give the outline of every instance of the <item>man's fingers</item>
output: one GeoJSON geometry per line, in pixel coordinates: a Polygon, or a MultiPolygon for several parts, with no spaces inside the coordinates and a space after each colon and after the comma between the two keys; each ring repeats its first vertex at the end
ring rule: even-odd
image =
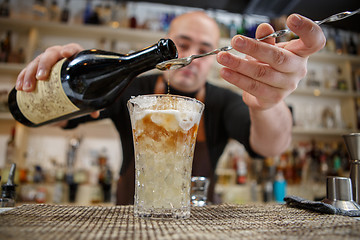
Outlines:
{"type": "Polygon", "coordinates": [[[20,91],[22,90],[25,91],[30,92],[34,90],[36,86],[36,80],[44,80],[48,79],[50,73],[52,68],[57,62],[63,58],[68,58],[78,53],[84,49],[78,44],[73,43],[68,45],[60,46],[54,46],[49,48],[45,50],[45,52],[41,54],[28,64],[20,73],[17,78],[16,85],[16,89],[20,91]]]}
{"type": "Polygon", "coordinates": [[[293,14],[288,17],[287,22],[288,27],[296,34],[301,38],[290,42],[285,47],[285,49],[289,50],[297,55],[302,57],[306,57],[316,52],[325,46],[326,40],[324,35],[320,27],[311,20],[297,14],[293,14]]]}
{"type": "Polygon", "coordinates": [[[30,92],[34,90],[36,85],[36,80],[35,76],[37,71],[37,67],[41,57],[41,55],[40,55],[34,59],[26,68],[26,71],[22,74],[24,75],[22,85],[22,90],[28,92],[30,92]]]}
{"type": "Polygon", "coordinates": [[[268,84],[258,81],[227,68],[222,68],[220,72],[221,77],[230,83],[231,83],[243,90],[260,99],[265,102],[272,104],[276,103],[280,101],[290,92],[286,89],[281,88],[277,88],[268,84]]]}
{"type": "Polygon", "coordinates": [[[82,50],[83,50],[80,45],[76,44],[67,44],[69,45],[61,46],[54,46],[47,49],[46,50],[40,60],[37,71],[36,78],[39,80],[46,80],[49,76],[50,72],[52,68],[57,62],[63,58],[69,58],[76,54],[82,50]]]}
{"type": "Polygon", "coordinates": [[[37,70],[36,74],[36,78],[39,80],[46,80],[49,76],[51,69],[55,64],[57,62],[62,58],[63,58],[60,53],[61,47],[62,46],[54,46],[45,50],[45,51],[40,59],[37,70]]]}
{"type": "Polygon", "coordinates": [[[96,112],[91,112],[90,115],[92,118],[98,118],[100,115],[100,111],[94,111],[96,112]]]}
{"type": "Polygon", "coordinates": [[[81,51],[84,50],[80,45],[75,43],[70,43],[72,44],[68,44],[62,47],[61,51],[61,55],[66,58],[69,58],[75,55],[81,51]]]}
{"type": "MultiPolygon", "coordinates": [[[[255,37],[258,39],[268,35],[274,32],[274,30],[271,25],[266,23],[263,23],[259,25],[256,31],[255,37]]],[[[275,45],[275,38],[268,38],[264,40],[261,42],[265,42],[272,45],[275,45]]]]}
{"type": "Polygon", "coordinates": [[[16,87],[15,85],[16,90],[17,90],[21,91],[22,89],[24,78],[26,72],[26,68],[24,68],[20,73],[17,78],[16,83],[16,87]]]}
{"type": "Polygon", "coordinates": [[[234,49],[245,54],[250,56],[256,59],[261,62],[266,63],[278,71],[283,72],[292,72],[296,71],[298,66],[302,63],[303,59],[284,49],[267,43],[246,37],[242,36],[235,36],[232,40],[232,45],[234,49]]]}
{"type": "MultiPolygon", "coordinates": [[[[267,64],[256,61],[251,60],[243,59],[239,57],[235,57],[231,53],[225,52],[220,52],[217,57],[219,62],[223,65],[239,73],[250,78],[261,82],[265,84],[270,85],[277,88],[285,88],[294,89],[296,88],[295,84],[291,81],[289,81],[290,74],[280,72],[275,70],[267,64]]],[[[304,73],[303,74],[300,70],[294,73],[300,75],[298,76],[303,77],[304,73]]]]}

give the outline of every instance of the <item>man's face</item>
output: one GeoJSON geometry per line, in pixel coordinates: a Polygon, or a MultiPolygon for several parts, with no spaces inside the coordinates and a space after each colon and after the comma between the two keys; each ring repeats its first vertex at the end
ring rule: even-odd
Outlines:
{"type": "MultiPolygon", "coordinates": [[[[168,35],[169,38],[173,40],[177,47],[179,58],[187,57],[196,54],[200,54],[208,52],[217,47],[219,35],[216,23],[207,18],[202,15],[195,15],[191,16],[187,16],[177,20],[172,27],[168,35]]],[[[198,90],[205,84],[207,76],[214,62],[215,56],[209,56],[195,60],[188,66],[175,70],[170,70],[170,75],[165,72],[164,76],[166,80],[170,76],[170,85],[176,89],[185,92],[193,92],[198,90]]]]}

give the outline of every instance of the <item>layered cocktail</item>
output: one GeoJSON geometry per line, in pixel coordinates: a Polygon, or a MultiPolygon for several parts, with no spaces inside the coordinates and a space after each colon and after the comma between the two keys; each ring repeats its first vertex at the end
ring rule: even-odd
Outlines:
{"type": "Polygon", "coordinates": [[[134,211],[135,215],[141,217],[164,218],[186,218],[190,216],[190,197],[191,175],[193,155],[198,127],[204,107],[202,103],[195,99],[180,96],[168,95],[144,95],[129,99],[128,105],[133,131],[135,157],[135,192],[134,211]]]}

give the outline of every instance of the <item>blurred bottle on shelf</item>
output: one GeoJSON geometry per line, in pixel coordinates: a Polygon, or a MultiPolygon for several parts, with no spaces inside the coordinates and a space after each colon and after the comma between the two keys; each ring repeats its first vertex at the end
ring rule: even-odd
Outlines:
{"type": "MultiPolygon", "coordinates": [[[[0,42],[0,62],[13,63],[24,63],[25,61],[25,56],[23,48],[21,47],[15,50],[12,46],[12,40],[14,35],[12,31],[11,30],[7,30],[4,37],[0,42]]],[[[18,36],[15,36],[16,40],[18,36]]]]}
{"type": "Polygon", "coordinates": [[[161,19],[161,25],[162,31],[167,32],[169,28],[171,21],[175,18],[175,14],[173,13],[163,13],[161,19]]]}
{"type": "Polygon", "coordinates": [[[337,71],[337,90],[347,91],[348,90],[348,86],[347,82],[344,77],[343,70],[340,66],[338,66],[337,71]]]}
{"type": "Polygon", "coordinates": [[[263,188],[262,190],[263,194],[263,202],[269,202],[273,201],[273,184],[272,180],[269,179],[267,180],[263,183],[262,189],[263,188]]]}
{"type": "Polygon", "coordinates": [[[37,164],[37,165],[34,166],[34,169],[32,177],[33,177],[32,181],[34,184],[33,188],[34,194],[34,198],[33,200],[37,203],[45,203],[47,200],[47,190],[44,184],[45,184],[45,174],[42,166],[41,166],[37,164]]]}
{"type": "Polygon", "coordinates": [[[304,166],[305,164],[305,159],[304,154],[302,154],[300,153],[305,151],[301,151],[297,145],[292,151],[292,155],[294,163],[294,175],[293,180],[294,184],[300,184],[302,180],[304,166]]]}
{"type": "Polygon", "coordinates": [[[330,28],[328,28],[326,32],[327,32],[326,51],[327,50],[329,52],[335,53],[336,51],[335,34],[335,33],[334,29],[330,28]]]}
{"type": "Polygon", "coordinates": [[[221,22],[218,21],[218,25],[220,29],[220,34],[221,38],[229,38],[230,36],[229,29],[227,25],[225,23],[221,22]]]}
{"type": "Polygon", "coordinates": [[[12,31],[8,30],[6,33],[5,37],[2,41],[1,39],[0,59],[0,62],[9,62],[10,54],[11,56],[12,46],[11,41],[12,35],[12,31]]]}
{"type": "Polygon", "coordinates": [[[319,146],[320,150],[321,153],[319,159],[319,163],[320,163],[318,171],[319,177],[320,182],[325,182],[327,176],[329,171],[329,166],[328,162],[327,151],[323,142],[321,142],[319,143],[320,147],[319,146]]]}
{"type": "Polygon", "coordinates": [[[245,15],[243,15],[241,20],[241,24],[239,26],[237,30],[237,34],[241,35],[245,35],[245,37],[247,33],[246,32],[246,19],[245,15]]]}
{"type": "Polygon", "coordinates": [[[0,17],[10,17],[10,5],[9,0],[3,0],[1,4],[0,5],[0,17]]]}
{"type": "Polygon", "coordinates": [[[266,158],[264,161],[263,168],[262,166],[262,171],[257,181],[262,186],[262,190],[263,202],[269,202],[273,201],[273,186],[274,176],[277,166],[276,167],[276,162],[278,162],[278,158],[266,158]]]}
{"type": "Polygon", "coordinates": [[[45,176],[43,170],[43,168],[39,165],[35,165],[34,168],[33,182],[36,183],[44,183],[45,181],[45,176]]]}
{"type": "Polygon", "coordinates": [[[236,167],[237,184],[245,184],[247,181],[247,165],[245,159],[241,156],[237,156],[237,165],[236,163],[237,169],[236,167]]]}
{"type": "Polygon", "coordinates": [[[45,4],[45,0],[35,0],[35,1],[33,5],[33,10],[32,8],[33,16],[34,20],[39,20],[46,21],[48,17],[48,10],[45,4]]]}
{"type": "Polygon", "coordinates": [[[356,54],[359,56],[360,56],[360,33],[354,33],[354,38],[356,46],[357,52],[356,54]]]}
{"type": "Polygon", "coordinates": [[[137,19],[134,13],[133,12],[130,16],[129,21],[129,27],[132,28],[137,28],[137,19]]]}
{"type": "MultiPolygon", "coordinates": [[[[8,174],[7,182],[1,186],[2,192],[0,200],[0,207],[13,207],[15,206],[16,194],[16,185],[14,180],[16,172],[16,164],[14,163],[12,163],[10,168],[9,175],[8,174]]],[[[1,180],[1,176],[0,178],[1,180]]]]}
{"type": "Polygon", "coordinates": [[[229,35],[230,38],[234,37],[237,33],[237,27],[234,20],[232,20],[229,26],[229,33],[230,37],[229,35]]]}
{"type": "Polygon", "coordinates": [[[341,42],[342,49],[341,50],[342,54],[349,54],[348,50],[349,50],[348,48],[350,40],[350,37],[351,33],[347,31],[340,31],[339,29],[339,33],[341,42]]]}
{"type": "Polygon", "coordinates": [[[91,16],[93,10],[92,7],[92,1],[90,0],[86,0],[86,3],[83,15],[83,23],[85,23],[86,24],[89,20],[91,16]]]}
{"type": "Polygon", "coordinates": [[[288,184],[294,184],[295,182],[295,163],[294,158],[291,152],[290,151],[287,153],[287,157],[285,169],[283,171],[283,175],[285,175],[284,177],[288,184]]]}
{"type": "Polygon", "coordinates": [[[356,116],[356,125],[357,129],[360,129],[360,98],[356,98],[355,102],[356,116]]]}
{"type": "Polygon", "coordinates": [[[41,185],[39,185],[36,189],[35,202],[38,203],[46,203],[47,201],[47,190],[45,186],[41,185]]]}
{"type": "Polygon", "coordinates": [[[94,24],[96,25],[101,23],[99,16],[99,12],[101,7],[102,6],[98,5],[93,8],[91,0],[87,0],[86,3],[86,4],[83,17],[83,23],[86,24],[94,24]]]}
{"type": "Polygon", "coordinates": [[[5,89],[1,90],[0,91],[0,112],[7,112],[8,110],[8,102],[7,97],[9,93],[9,91],[5,89]]]}
{"type": "MultiPolygon", "coordinates": [[[[15,136],[16,132],[15,127],[12,127],[10,136],[7,142],[6,146],[5,161],[4,165],[1,170],[1,172],[2,180],[5,181],[9,178],[9,176],[11,169],[12,164],[16,163],[16,143],[15,136]]],[[[18,177],[18,174],[15,175],[18,177]]]]}
{"type": "Polygon", "coordinates": [[[24,184],[28,182],[28,169],[26,167],[22,167],[24,168],[19,169],[19,180],[20,184],[24,184]]]}
{"type": "Polygon", "coordinates": [[[112,193],[111,189],[112,187],[112,173],[109,166],[108,165],[108,158],[106,148],[102,149],[98,157],[98,161],[100,170],[99,175],[99,183],[101,186],[103,194],[103,201],[106,202],[111,202],[111,197],[112,193]]]}
{"type": "Polygon", "coordinates": [[[354,35],[356,34],[350,34],[349,42],[348,47],[348,53],[352,55],[356,55],[358,51],[357,47],[354,40],[354,35]]]}
{"type": "Polygon", "coordinates": [[[89,193],[90,199],[90,203],[95,204],[99,204],[102,200],[102,194],[103,196],[99,182],[99,177],[100,171],[98,157],[99,159],[99,154],[97,150],[91,149],[90,148],[89,154],[91,157],[89,170],[88,168],[88,182],[90,186],[90,195],[89,193]]]}
{"type": "Polygon", "coordinates": [[[99,17],[100,21],[100,23],[104,25],[108,25],[111,21],[112,12],[111,9],[112,7],[110,2],[108,0],[106,3],[101,6],[98,10],[99,17]]]}
{"type": "Polygon", "coordinates": [[[69,21],[70,15],[70,11],[69,4],[70,0],[66,0],[65,3],[65,4],[62,10],[61,9],[60,20],[62,23],[67,23],[69,21]]]}
{"type": "Polygon", "coordinates": [[[340,30],[336,29],[335,28],[335,33],[334,37],[335,43],[335,48],[336,48],[335,52],[340,55],[343,54],[344,54],[343,41],[344,43],[340,30]]]}
{"type": "Polygon", "coordinates": [[[273,185],[274,199],[275,201],[281,203],[285,201],[283,200],[286,195],[287,183],[284,177],[283,171],[282,170],[278,170],[276,175],[275,178],[273,185]]]}
{"type": "Polygon", "coordinates": [[[78,186],[78,182],[76,181],[75,174],[75,168],[74,170],[76,158],[78,148],[79,148],[82,138],[83,137],[76,137],[78,136],[71,138],[69,142],[69,146],[67,154],[67,166],[65,178],[68,185],[69,191],[68,199],[70,203],[71,203],[75,202],[78,186]]]}
{"type": "Polygon", "coordinates": [[[48,11],[49,15],[48,13],[49,20],[54,22],[58,22],[60,21],[60,17],[61,11],[56,0],[52,0],[51,4],[48,11]]]}
{"type": "Polygon", "coordinates": [[[15,158],[16,148],[15,137],[16,131],[15,127],[12,127],[11,132],[11,134],[9,140],[7,141],[6,156],[6,160],[5,158],[6,164],[12,165],[10,164],[15,163],[15,158]]]}
{"type": "Polygon", "coordinates": [[[129,27],[129,23],[127,13],[127,5],[124,1],[120,0],[116,0],[116,2],[114,6],[112,8],[111,16],[111,20],[110,25],[115,28],[119,27],[123,28],[127,28],[129,27]]]}
{"type": "Polygon", "coordinates": [[[56,166],[55,178],[55,182],[53,196],[53,202],[58,204],[64,202],[64,194],[65,190],[64,181],[65,175],[64,170],[60,165],[56,166]]]}

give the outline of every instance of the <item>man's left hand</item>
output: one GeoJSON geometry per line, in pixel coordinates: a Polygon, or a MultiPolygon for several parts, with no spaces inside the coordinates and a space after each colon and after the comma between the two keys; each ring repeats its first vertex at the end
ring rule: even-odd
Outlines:
{"type": "MultiPolygon", "coordinates": [[[[217,55],[217,61],[221,64],[225,66],[220,73],[225,80],[235,85],[243,90],[243,98],[245,103],[254,110],[266,110],[276,105],[295,90],[299,82],[306,75],[307,69],[307,61],[309,56],[324,47],[326,40],[321,28],[311,20],[297,14],[291,14],[287,20],[287,25],[300,38],[292,41],[275,44],[275,39],[271,38],[261,41],[238,35],[232,39],[231,44],[234,49],[247,55],[245,59],[227,52],[222,52],[217,55]]],[[[260,24],[256,32],[256,37],[260,38],[274,32],[273,28],[268,24],[260,24]]]]}

